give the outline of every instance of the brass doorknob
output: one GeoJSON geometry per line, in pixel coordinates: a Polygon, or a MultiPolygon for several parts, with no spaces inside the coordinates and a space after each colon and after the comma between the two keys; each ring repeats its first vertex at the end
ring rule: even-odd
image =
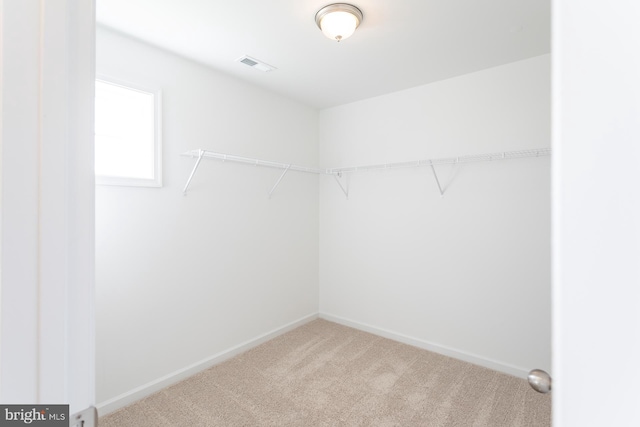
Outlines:
{"type": "Polygon", "coordinates": [[[552,385],[552,380],[549,374],[542,370],[538,369],[534,369],[529,372],[528,377],[528,381],[532,388],[536,391],[540,393],[547,393],[551,391],[552,385]]]}

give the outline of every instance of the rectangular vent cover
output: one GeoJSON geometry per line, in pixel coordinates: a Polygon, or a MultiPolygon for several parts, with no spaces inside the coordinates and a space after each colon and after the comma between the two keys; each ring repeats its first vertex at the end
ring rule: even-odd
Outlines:
{"type": "Polygon", "coordinates": [[[240,62],[244,63],[245,64],[253,67],[254,66],[258,64],[258,62],[252,60],[246,57],[244,57],[240,62]]]}
{"type": "Polygon", "coordinates": [[[268,72],[277,69],[274,67],[256,59],[246,55],[237,60],[237,61],[249,66],[253,68],[264,72],[268,72]]]}

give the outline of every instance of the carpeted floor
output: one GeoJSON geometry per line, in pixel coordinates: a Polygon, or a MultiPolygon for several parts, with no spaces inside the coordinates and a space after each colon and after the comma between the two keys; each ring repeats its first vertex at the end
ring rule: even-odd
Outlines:
{"type": "Polygon", "coordinates": [[[473,365],[323,320],[316,320],[116,412],[100,418],[99,427],[258,426],[428,426],[492,427],[550,426],[551,410],[550,396],[535,393],[524,380],[473,365]]]}

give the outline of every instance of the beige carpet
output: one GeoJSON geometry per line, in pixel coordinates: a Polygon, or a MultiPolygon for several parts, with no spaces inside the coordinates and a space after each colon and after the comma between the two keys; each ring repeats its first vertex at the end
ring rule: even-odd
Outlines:
{"type": "Polygon", "coordinates": [[[99,419],[99,427],[254,426],[429,426],[494,427],[549,426],[551,414],[550,396],[535,393],[524,380],[473,365],[322,320],[316,320],[123,409],[99,419]]]}

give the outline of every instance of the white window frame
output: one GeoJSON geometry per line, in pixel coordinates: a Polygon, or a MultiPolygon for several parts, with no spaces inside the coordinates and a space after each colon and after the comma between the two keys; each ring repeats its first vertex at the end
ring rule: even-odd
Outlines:
{"type": "Polygon", "coordinates": [[[150,179],[127,177],[121,177],[96,175],[96,185],[123,186],[148,187],[162,187],[162,137],[161,133],[162,127],[162,119],[161,115],[162,105],[162,89],[150,87],[100,74],[96,74],[96,81],[100,81],[105,83],[122,87],[126,89],[153,94],[154,98],[154,178],[150,179]]]}

